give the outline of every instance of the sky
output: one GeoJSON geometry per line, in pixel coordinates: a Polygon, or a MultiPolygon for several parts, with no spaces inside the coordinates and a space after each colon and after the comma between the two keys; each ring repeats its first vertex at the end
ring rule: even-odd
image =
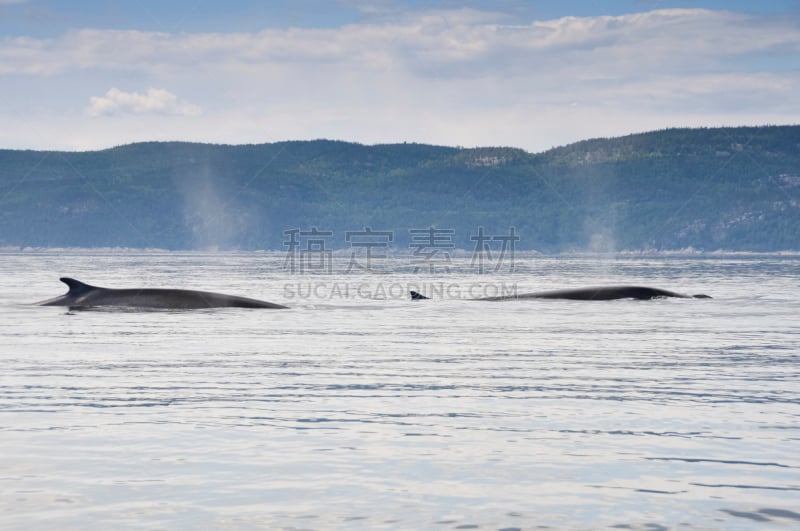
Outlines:
{"type": "Polygon", "coordinates": [[[76,150],[101,149],[137,141],[170,140],[241,144],[326,138],[371,144],[413,142],[455,146],[513,146],[536,152],[588,138],[616,136],[671,127],[800,124],[800,0],[562,0],[558,1],[488,0],[334,0],[128,1],[0,0],[0,148],[76,150]]]}

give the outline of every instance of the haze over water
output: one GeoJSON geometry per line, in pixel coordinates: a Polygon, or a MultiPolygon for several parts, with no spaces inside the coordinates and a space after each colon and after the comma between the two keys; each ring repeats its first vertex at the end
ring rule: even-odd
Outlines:
{"type": "Polygon", "coordinates": [[[0,528],[9,529],[203,528],[394,529],[666,528],[711,529],[800,526],[800,291],[797,256],[628,258],[578,257],[516,258],[516,271],[478,275],[468,262],[455,261],[449,273],[414,272],[399,260],[383,276],[361,272],[303,275],[286,272],[282,253],[114,253],[77,252],[0,254],[0,528]],[[79,311],[27,304],[66,292],[59,275],[106,287],[171,287],[218,291],[288,304],[291,310],[79,311]],[[495,303],[462,300],[478,289],[536,290],[623,283],[712,295],[712,300],[682,299],[601,302],[537,300],[495,303]],[[430,291],[444,285],[443,296],[411,303],[404,292],[408,285],[430,291]]]}

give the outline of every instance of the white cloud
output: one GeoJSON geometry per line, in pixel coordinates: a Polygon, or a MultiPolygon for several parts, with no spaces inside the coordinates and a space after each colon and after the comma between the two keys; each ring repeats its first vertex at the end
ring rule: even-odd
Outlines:
{"type": "Polygon", "coordinates": [[[530,69],[547,67],[561,73],[589,67],[587,74],[601,77],[643,71],[718,65],[733,56],[774,51],[800,52],[800,26],[793,20],[697,9],[676,9],[613,17],[570,17],[549,21],[537,21],[527,25],[505,25],[494,23],[495,15],[469,10],[429,13],[395,23],[350,25],[335,29],[273,29],[255,33],[175,34],[126,30],[76,30],[56,39],[8,38],[0,42],[0,74],[53,75],[76,70],[152,72],[167,68],[294,65],[300,67],[321,63],[374,68],[401,67],[421,75],[472,77],[498,73],[530,73],[530,69]]]}
{"type": "MultiPolygon", "coordinates": [[[[41,112],[51,125],[59,112],[65,115],[108,87],[128,87],[133,83],[173,90],[151,89],[142,94],[114,89],[92,99],[84,114],[95,116],[116,114],[118,127],[101,131],[101,120],[65,119],[79,135],[44,135],[42,142],[84,139],[87,147],[158,138],[230,142],[246,142],[327,137],[371,143],[411,140],[454,145],[507,144],[537,150],[591,136],[605,136],[668,126],[800,122],[800,70],[800,26],[797,19],[695,9],[661,10],[615,17],[573,17],[508,25],[499,14],[466,9],[428,12],[330,29],[272,29],[251,33],[174,33],[86,29],[49,39],[14,37],[0,39],[0,102],[22,115],[41,112]],[[204,104],[202,109],[176,97],[204,104]],[[140,131],[133,122],[148,124],[140,131]]],[[[0,131],[0,147],[17,141],[18,131],[8,126],[0,131]]]]}
{"type": "Polygon", "coordinates": [[[147,114],[149,113],[186,116],[198,116],[202,110],[197,106],[179,100],[177,96],[166,90],[151,88],[144,94],[136,92],[125,92],[112,87],[104,96],[91,96],[90,104],[86,111],[88,115],[94,117],[106,115],[129,114],[147,114]]]}

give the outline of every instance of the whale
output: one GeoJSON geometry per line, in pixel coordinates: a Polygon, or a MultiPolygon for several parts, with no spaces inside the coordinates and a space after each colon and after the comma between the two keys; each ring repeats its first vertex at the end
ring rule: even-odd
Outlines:
{"type": "MultiPolygon", "coordinates": [[[[705,294],[687,295],[663,289],[640,286],[623,286],[607,286],[563,289],[530,293],[479,298],[471,300],[494,301],[537,299],[557,299],[591,301],[603,301],[625,299],[648,300],[671,297],[678,298],[687,298],[710,299],[711,297],[705,294]]],[[[411,300],[424,300],[429,298],[415,291],[410,291],[411,300]]]]}
{"type": "Polygon", "coordinates": [[[77,309],[103,307],[145,309],[178,309],[182,310],[231,307],[244,308],[284,309],[288,307],[278,304],[244,297],[211,292],[193,290],[153,288],[115,289],[93,286],[69,277],[62,277],[58,279],[70,288],[66,294],[36,303],[40,306],[66,306],[77,309]]]}

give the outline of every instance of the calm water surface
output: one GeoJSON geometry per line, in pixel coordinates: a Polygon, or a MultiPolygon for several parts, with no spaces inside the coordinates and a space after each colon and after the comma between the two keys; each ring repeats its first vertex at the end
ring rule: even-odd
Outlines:
{"type": "Polygon", "coordinates": [[[466,262],[438,275],[411,273],[300,275],[283,271],[283,255],[262,253],[0,253],[0,529],[250,529],[530,529],[534,528],[727,529],[800,528],[800,257],[632,258],[565,257],[517,259],[517,272],[477,275],[466,262]],[[237,309],[141,312],[78,311],[27,304],[63,293],[62,274],[107,287],[180,287],[219,291],[284,303],[293,308],[283,311],[237,309]],[[708,293],[714,300],[477,302],[461,300],[486,290],[515,289],[519,292],[610,283],[640,283],[688,293],[708,293]],[[404,294],[408,285],[437,296],[434,300],[411,303],[404,294]]]}

